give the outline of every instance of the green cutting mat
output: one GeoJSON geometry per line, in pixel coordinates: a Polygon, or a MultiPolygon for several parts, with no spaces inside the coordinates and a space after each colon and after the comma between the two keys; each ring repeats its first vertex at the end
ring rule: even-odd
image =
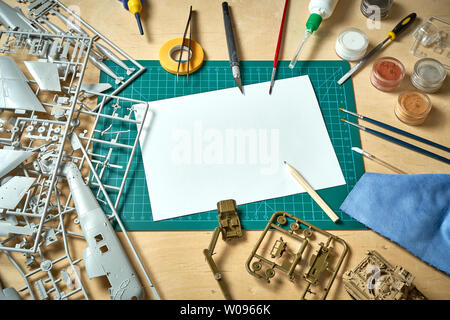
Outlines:
{"type": "MultiPolygon", "coordinates": [[[[304,75],[309,75],[318,99],[324,119],[347,184],[318,191],[320,195],[341,218],[341,223],[334,224],[307,193],[299,194],[242,205],[238,209],[243,229],[263,229],[274,212],[279,211],[286,211],[322,229],[366,229],[363,225],[339,210],[341,204],[355,184],[364,172],[362,158],[350,150],[352,146],[360,147],[360,138],[357,130],[351,130],[339,120],[345,116],[338,109],[342,106],[351,111],[355,111],[355,106],[352,81],[348,81],[342,86],[337,85],[336,81],[349,70],[349,63],[344,61],[299,61],[293,71],[289,69],[287,60],[279,63],[277,78],[281,79],[304,75]]],[[[148,70],[119,95],[145,101],[151,101],[228,88],[235,86],[228,61],[206,61],[199,71],[189,76],[189,82],[182,76],[177,83],[176,76],[165,72],[157,61],[138,61],[148,70]]],[[[157,222],[153,221],[141,152],[140,148],[136,154],[118,210],[127,230],[210,230],[218,226],[217,210],[157,222]]],[[[270,81],[273,61],[245,61],[240,64],[244,85],[270,81]]],[[[126,131],[121,134],[118,142],[132,143],[136,135],[136,127],[130,123],[118,127],[112,127],[112,131],[126,131]]],[[[123,175],[123,171],[111,169],[103,178],[102,182],[119,187],[123,175]]],[[[127,155],[116,149],[110,159],[115,163],[121,162],[124,167],[127,162],[127,155]]],[[[110,61],[105,61],[117,75],[125,75],[125,71],[110,61]]],[[[106,155],[109,148],[94,143],[94,153],[106,155]]],[[[114,80],[102,72],[100,81],[109,83],[115,87],[114,80]]],[[[107,119],[99,123],[99,128],[108,128],[111,124],[107,119]]],[[[121,105],[123,110],[130,106],[121,105]]],[[[114,193],[110,196],[114,200],[114,193]]]]}

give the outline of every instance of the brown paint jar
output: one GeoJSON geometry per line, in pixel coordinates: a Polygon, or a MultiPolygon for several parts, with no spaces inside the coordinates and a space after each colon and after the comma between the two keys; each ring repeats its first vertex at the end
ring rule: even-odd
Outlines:
{"type": "Polygon", "coordinates": [[[378,59],[374,62],[370,78],[372,85],[378,89],[382,91],[392,91],[399,87],[401,83],[405,76],[405,68],[403,64],[398,60],[392,57],[383,57],[378,59]]]}
{"type": "Polygon", "coordinates": [[[407,124],[412,125],[419,125],[423,123],[426,119],[432,107],[431,101],[427,95],[417,91],[406,91],[399,95],[397,104],[394,111],[398,119],[407,124]]]}

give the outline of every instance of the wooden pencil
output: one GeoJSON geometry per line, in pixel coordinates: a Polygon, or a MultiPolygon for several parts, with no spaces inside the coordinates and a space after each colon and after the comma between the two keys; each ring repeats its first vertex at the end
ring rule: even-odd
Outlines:
{"type": "Polygon", "coordinates": [[[284,161],[285,164],[289,170],[291,174],[296,180],[299,184],[300,183],[307,192],[313,199],[322,209],[335,224],[340,218],[336,214],[327,204],[317,193],[312,187],[297,170],[288,163],[284,161]]]}

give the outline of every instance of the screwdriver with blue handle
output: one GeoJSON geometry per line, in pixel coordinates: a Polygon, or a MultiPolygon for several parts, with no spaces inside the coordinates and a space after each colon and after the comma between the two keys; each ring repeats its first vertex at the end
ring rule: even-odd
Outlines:
{"type": "Polygon", "coordinates": [[[384,46],[384,44],[390,40],[393,41],[399,33],[403,31],[413,23],[416,17],[416,13],[412,13],[404,18],[396,25],[392,31],[388,32],[387,37],[384,41],[379,44],[373,49],[357,64],[339,80],[338,80],[337,84],[341,85],[355,73],[364,63],[368,61],[371,56],[372,56],[380,49],[384,46]]]}
{"type": "Polygon", "coordinates": [[[131,12],[136,18],[139,29],[141,35],[144,35],[143,27],[142,26],[141,19],[140,15],[142,11],[142,0],[121,0],[125,9],[131,12]]]}

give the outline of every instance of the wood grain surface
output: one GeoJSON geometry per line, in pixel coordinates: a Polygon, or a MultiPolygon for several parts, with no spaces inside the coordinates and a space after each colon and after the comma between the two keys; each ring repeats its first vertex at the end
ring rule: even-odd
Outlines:
{"type": "MultiPolygon", "coordinates": [[[[412,31],[421,22],[434,15],[450,19],[450,0],[395,0],[388,19],[382,21],[380,29],[368,30],[366,19],[359,10],[360,0],[340,0],[333,15],[322,23],[318,31],[313,35],[302,54],[300,59],[325,60],[341,59],[336,55],[334,48],[337,35],[347,27],[356,27],[367,33],[370,41],[369,50],[377,45],[402,18],[412,12],[418,12],[418,21],[395,41],[378,53],[377,57],[392,56],[401,60],[406,67],[407,75],[400,89],[390,93],[382,92],[374,88],[369,81],[371,61],[353,77],[357,112],[442,144],[450,146],[450,76],[446,79],[442,88],[437,92],[429,95],[434,107],[424,125],[413,127],[401,123],[394,114],[394,106],[401,91],[413,88],[409,78],[417,59],[409,51],[412,44],[412,31]]],[[[134,17],[123,9],[119,1],[105,0],[88,1],[62,0],[67,5],[80,11],[80,16],[135,59],[158,59],[159,49],[167,40],[182,36],[189,10],[189,5],[193,5],[193,38],[201,44],[205,52],[205,60],[227,60],[228,56],[220,1],[204,0],[147,0],[142,19],[146,36],[140,36],[134,17]]],[[[147,269],[162,299],[224,299],[201,251],[208,247],[213,230],[209,231],[161,232],[129,232],[130,236],[147,269]]],[[[394,265],[402,265],[416,277],[414,283],[429,299],[450,299],[450,277],[425,263],[398,245],[372,231],[350,231],[331,231],[346,241],[350,251],[327,299],[350,299],[341,282],[342,273],[358,264],[367,250],[376,250],[394,265]]],[[[229,0],[236,36],[236,40],[241,60],[273,60],[283,8],[284,0],[229,0]]],[[[245,262],[260,235],[260,231],[244,231],[244,238],[227,244],[219,238],[214,258],[234,299],[300,299],[300,291],[284,277],[269,285],[250,276],[245,268],[245,262]]],[[[361,137],[363,149],[411,174],[426,173],[450,173],[450,166],[362,132],[361,137]]],[[[280,60],[290,60],[303,34],[306,20],[309,14],[306,0],[291,1],[287,13],[284,38],[280,53],[280,60]]],[[[4,254],[0,254],[0,279],[5,287],[11,286],[18,287],[23,286],[23,282],[4,254]]],[[[87,282],[91,299],[109,299],[105,279],[94,279],[87,282]]],[[[365,167],[368,172],[391,173],[387,169],[369,160],[365,160],[365,167]]],[[[71,241],[71,249],[74,255],[80,254],[86,245],[83,241],[71,241]]],[[[86,76],[88,82],[98,81],[100,71],[90,67],[86,76]]],[[[443,150],[427,147],[433,152],[448,157],[443,150]]],[[[150,289],[146,288],[147,299],[154,299],[150,289]]]]}

